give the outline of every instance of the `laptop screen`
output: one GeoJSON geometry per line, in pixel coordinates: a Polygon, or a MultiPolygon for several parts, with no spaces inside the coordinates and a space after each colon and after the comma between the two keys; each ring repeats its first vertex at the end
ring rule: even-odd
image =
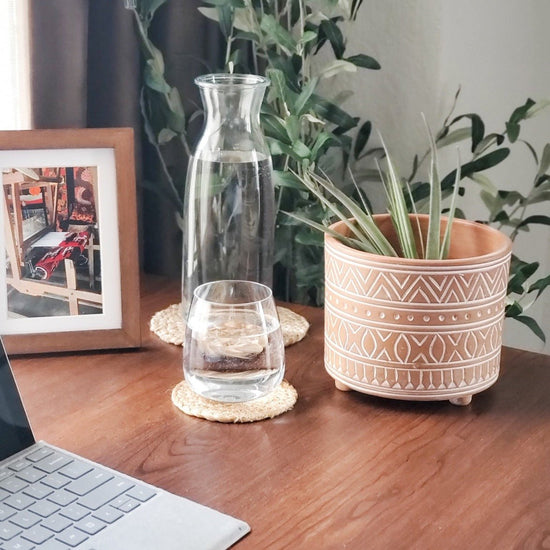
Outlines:
{"type": "Polygon", "coordinates": [[[0,461],[31,445],[35,442],[9,363],[8,358],[1,340],[0,341],[0,461]]]}

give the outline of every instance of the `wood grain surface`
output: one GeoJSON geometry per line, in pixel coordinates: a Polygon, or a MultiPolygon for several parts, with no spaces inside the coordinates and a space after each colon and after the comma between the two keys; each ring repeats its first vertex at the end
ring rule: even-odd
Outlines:
{"type": "Polygon", "coordinates": [[[323,310],[290,305],[312,323],[308,337],[287,349],[287,378],[300,394],[294,410],[274,419],[246,425],[225,425],[185,416],[172,405],[169,392],[182,379],[181,348],[164,343],[148,331],[148,321],[155,312],[179,300],[179,283],[149,277],[141,293],[143,346],[139,351],[95,352],[13,359],[14,369],[37,437],[249,522],[253,531],[235,547],[240,550],[251,549],[527,549],[550,548],[550,357],[504,348],[501,377],[492,388],[474,397],[471,406],[460,408],[445,402],[400,402],[337,390],[323,368],[323,310]]]}

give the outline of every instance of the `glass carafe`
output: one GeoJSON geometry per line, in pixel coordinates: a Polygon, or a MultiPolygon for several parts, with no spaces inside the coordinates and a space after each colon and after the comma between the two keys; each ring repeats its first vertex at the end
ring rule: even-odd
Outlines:
{"type": "Polygon", "coordinates": [[[224,74],[208,74],[194,79],[200,90],[205,112],[203,132],[190,159],[186,184],[183,219],[182,298],[183,314],[185,319],[196,287],[204,283],[220,280],[245,280],[258,282],[271,287],[272,281],[275,211],[271,157],[260,126],[260,109],[265,90],[269,83],[268,79],[254,75],[224,74]]]}

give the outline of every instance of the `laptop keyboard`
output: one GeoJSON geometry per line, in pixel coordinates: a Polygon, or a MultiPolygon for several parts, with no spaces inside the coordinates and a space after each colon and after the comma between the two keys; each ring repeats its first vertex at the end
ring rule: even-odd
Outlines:
{"type": "Polygon", "coordinates": [[[0,467],[0,550],[64,550],[77,547],[91,537],[122,518],[153,497],[156,493],[154,489],[135,480],[123,477],[94,463],[79,459],[44,445],[35,446],[26,454],[0,467]]]}

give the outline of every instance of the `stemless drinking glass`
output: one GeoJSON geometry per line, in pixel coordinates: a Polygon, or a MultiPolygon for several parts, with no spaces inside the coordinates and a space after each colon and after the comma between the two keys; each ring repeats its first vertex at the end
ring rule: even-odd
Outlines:
{"type": "Polygon", "coordinates": [[[205,283],[195,289],[187,319],[183,361],[185,377],[188,383],[195,392],[209,399],[227,402],[240,402],[252,400],[267,394],[279,385],[284,375],[284,344],[276,307],[269,287],[256,282],[226,280],[205,283]]]}

